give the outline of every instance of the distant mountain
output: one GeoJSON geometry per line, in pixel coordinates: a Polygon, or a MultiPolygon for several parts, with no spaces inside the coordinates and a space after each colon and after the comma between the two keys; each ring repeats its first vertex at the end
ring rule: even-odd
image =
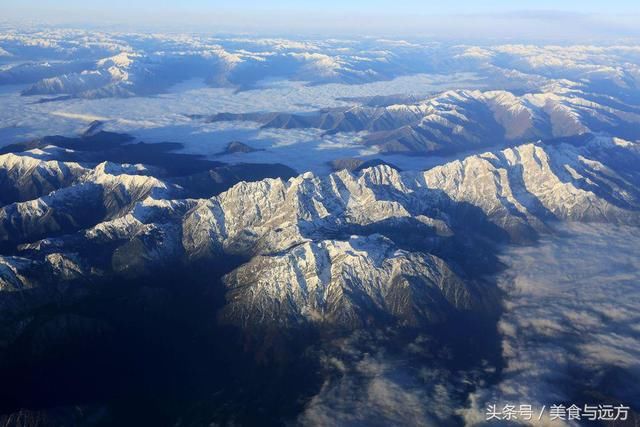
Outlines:
{"type": "Polygon", "coordinates": [[[229,87],[246,90],[262,86],[265,81],[294,81],[309,85],[336,83],[348,85],[387,81],[411,75],[429,75],[433,83],[424,88],[413,88],[411,94],[362,98],[341,94],[340,100],[349,103],[362,101],[369,107],[383,107],[393,104],[409,104],[442,86],[446,76],[457,76],[473,86],[536,93],[551,85],[566,83],[578,85],[585,91],[603,93],[635,104],[640,94],[640,70],[635,46],[631,43],[604,46],[588,45],[565,45],[561,46],[502,44],[477,46],[454,43],[361,39],[306,40],[159,34],[128,34],[74,30],[45,30],[35,33],[15,27],[10,36],[1,39],[0,57],[9,63],[0,69],[0,84],[28,84],[24,95],[60,95],[89,98],[144,96],[166,92],[175,83],[195,79],[215,87],[229,87]]]}
{"type": "Polygon", "coordinates": [[[259,151],[261,150],[254,148],[249,145],[239,141],[231,141],[226,147],[224,151],[219,154],[223,154],[248,153],[259,151]]]}
{"type": "MultiPolygon", "coordinates": [[[[206,54],[188,53],[169,57],[163,54],[124,52],[109,57],[101,58],[90,64],[84,64],[80,70],[62,74],[46,73],[51,75],[35,81],[31,86],[22,91],[23,96],[44,95],[63,95],[92,99],[114,97],[146,96],[165,92],[170,87],[189,78],[199,78],[224,85],[224,74],[233,64],[234,59],[219,52],[220,55],[210,53],[206,54]]],[[[66,99],[58,97],[53,99],[66,99]]]]}
{"type": "Polygon", "coordinates": [[[567,89],[557,92],[531,93],[518,96],[506,91],[448,91],[414,103],[388,105],[380,107],[358,106],[333,109],[301,114],[283,113],[252,113],[238,114],[220,113],[207,117],[195,116],[209,122],[232,121],[256,121],[264,128],[295,129],[313,128],[322,130],[329,134],[345,132],[367,132],[361,141],[365,145],[372,146],[382,152],[419,153],[464,151],[475,147],[490,146],[505,142],[520,142],[535,139],[549,139],[580,135],[593,132],[602,132],[636,138],[640,136],[640,110],[611,98],[604,98],[577,90],[567,89]]]}
{"type": "Polygon", "coordinates": [[[371,159],[367,160],[358,158],[341,158],[330,161],[330,165],[334,171],[345,169],[351,172],[358,172],[364,169],[375,166],[382,165],[386,165],[395,169],[400,170],[399,168],[383,160],[379,159],[371,159]]]}

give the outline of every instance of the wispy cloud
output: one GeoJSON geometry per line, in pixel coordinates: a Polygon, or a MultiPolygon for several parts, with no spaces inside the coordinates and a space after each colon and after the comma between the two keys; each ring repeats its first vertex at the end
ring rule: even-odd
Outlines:
{"type": "Polygon", "coordinates": [[[509,249],[503,259],[511,268],[499,278],[501,287],[507,292],[506,311],[500,323],[506,367],[498,384],[491,388],[478,390],[471,398],[471,407],[463,412],[469,425],[483,419],[487,405],[521,404],[546,405],[568,402],[596,392],[601,398],[631,404],[640,392],[640,334],[640,318],[640,229],[601,225],[572,225],[562,230],[570,236],[544,238],[539,246],[509,249]],[[623,383],[611,375],[620,370],[629,381],[623,383]]]}
{"type": "Polygon", "coordinates": [[[388,337],[384,331],[372,334],[366,332],[356,333],[347,339],[336,344],[323,358],[325,367],[328,372],[326,380],[319,393],[311,400],[297,421],[302,425],[368,426],[373,425],[400,426],[440,426],[455,425],[454,418],[466,385],[477,380],[484,374],[481,370],[474,370],[453,372],[443,367],[433,358],[429,364],[420,359],[433,352],[428,338],[419,336],[412,342],[405,343],[405,347],[395,348],[392,355],[389,350],[388,337]]]}

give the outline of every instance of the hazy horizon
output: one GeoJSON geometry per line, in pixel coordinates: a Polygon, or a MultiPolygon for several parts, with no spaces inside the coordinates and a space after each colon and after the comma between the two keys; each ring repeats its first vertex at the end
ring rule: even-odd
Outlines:
{"type": "Polygon", "coordinates": [[[176,4],[168,1],[154,2],[143,0],[125,2],[120,0],[105,4],[67,0],[53,4],[39,0],[21,1],[9,1],[4,8],[4,21],[16,25],[42,25],[68,26],[128,31],[164,31],[316,36],[382,36],[457,39],[547,40],[574,42],[609,41],[640,38],[640,30],[636,24],[640,14],[637,6],[632,1],[600,2],[576,2],[524,1],[517,4],[498,1],[484,2],[480,5],[469,1],[461,1],[444,4],[409,0],[391,3],[384,1],[363,2],[359,1],[295,2],[282,0],[265,3],[251,0],[210,2],[191,0],[176,4]]]}

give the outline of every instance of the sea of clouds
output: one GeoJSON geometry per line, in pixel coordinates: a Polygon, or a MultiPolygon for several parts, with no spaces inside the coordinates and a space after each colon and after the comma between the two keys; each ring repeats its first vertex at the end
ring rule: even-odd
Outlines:
{"type": "MultiPolygon", "coordinates": [[[[273,162],[283,163],[301,172],[309,170],[324,173],[329,171],[328,161],[342,157],[379,157],[376,152],[359,144],[359,134],[324,135],[318,130],[294,130],[260,129],[258,124],[249,122],[219,123],[206,123],[188,118],[192,114],[210,115],[223,112],[240,113],[261,111],[303,112],[326,108],[346,106],[355,103],[342,98],[380,95],[411,94],[425,94],[454,87],[482,87],[481,83],[471,74],[448,76],[422,74],[397,78],[390,81],[353,85],[334,83],[310,86],[300,82],[284,81],[272,81],[259,88],[238,92],[230,88],[210,88],[199,82],[193,81],[178,85],[168,93],[144,97],[89,99],[76,98],[46,103],[35,103],[37,97],[20,96],[21,86],[0,87],[0,146],[54,134],[72,136],[81,135],[94,120],[104,121],[104,130],[127,133],[139,140],[152,143],[169,141],[183,143],[185,152],[204,155],[228,162],[273,162]],[[234,139],[266,151],[222,157],[217,156],[234,139]]],[[[422,169],[428,165],[425,160],[401,156],[393,156],[388,159],[404,169],[422,169]]]]}
{"type": "MultiPolygon", "coordinates": [[[[500,287],[506,291],[505,312],[499,325],[503,340],[503,354],[506,364],[501,381],[493,387],[479,390],[470,397],[471,407],[463,412],[469,424],[485,419],[487,405],[530,404],[539,408],[556,404],[581,404],[622,403],[640,409],[640,231],[636,228],[599,224],[571,224],[562,226],[554,236],[545,236],[536,246],[508,248],[502,259],[510,268],[498,278],[500,287]]],[[[543,419],[539,425],[563,425],[559,420],[543,419]]]]}

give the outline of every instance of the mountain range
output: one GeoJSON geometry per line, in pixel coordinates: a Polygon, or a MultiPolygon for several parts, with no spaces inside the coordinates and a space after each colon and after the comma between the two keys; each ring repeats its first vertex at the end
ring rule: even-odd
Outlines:
{"type": "Polygon", "coordinates": [[[225,191],[202,198],[188,198],[193,179],[167,177],[160,165],[134,165],[103,162],[94,166],[63,160],[70,153],[48,146],[50,157],[44,159],[40,149],[0,155],[4,201],[0,213],[0,239],[4,246],[2,289],[7,292],[47,285],[42,278],[55,277],[57,282],[103,280],[105,276],[139,277],[179,260],[185,264],[236,256],[247,261],[221,278],[228,290],[227,304],[219,314],[228,321],[244,327],[325,324],[343,327],[390,321],[417,325],[440,320],[460,310],[477,310],[488,305],[492,292],[474,279],[485,258],[493,256],[488,242],[528,242],[559,220],[640,224],[640,174],[635,166],[640,156],[638,144],[616,138],[589,136],[577,141],[529,144],[471,156],[420,172],[400,172],[384,163],[353,173],[343,170],[323,177],[307,173],[287,179],[273,178],[234,184],[243,174],[228,178],[225,191]],[[469,255],[470,247],[478,253],[469,255]]]}
{"type": "Polygon", "coordinates": [[[242,114],[220,113],[209,116],[191,116],[208,122],[245,121],[258,122],[262,128],[293,129],[318,129],[328,134],[366,132],[361,143],[384,153],[430,153],[457,152],[501,143],[566,137],[598,132],[637,138],[640,119],[640,112],[637,108],[610,97],[602,97],[573,88],[559,89],[554,92],[529,93],[518,96],[508,91],[478,91],[458,90],[448,91],[406,104],[390,103],[386,105],[368,106],[365,99],[362,105],[303,113],[246,113],[242,114]]]}
{"type": "Polygon", "coordinates": [[[494,41],[480,44],[364,37],[295,39],[196,34],[126,33],[50,28],[31,30],[3,25],[0,34],[0,383],[0,426],[83,425],[482,425],[484,404],[620,403],[631,407],[630,419],[638,420],[638,339],[635,259],[640,212],[640,49],[631,41],[602,45],[525,45],[494,41]]]}

